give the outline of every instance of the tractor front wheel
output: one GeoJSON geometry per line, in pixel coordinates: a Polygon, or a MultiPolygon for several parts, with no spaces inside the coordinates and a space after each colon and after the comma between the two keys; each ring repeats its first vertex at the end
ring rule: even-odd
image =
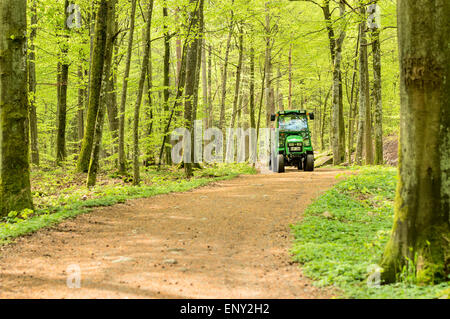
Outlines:
{"type": "Polygon", "coordinates": [[[278,166],[277,169],[277,173],[284,173],[285,171],[284,155],[280,154],[279,153],[277,160],[278,158],[277,162],[278,166]]]}
{"type": "Polygon", "coordinates": [[[314,171],[314,155],[310,154],[308,154],[304,162],[304,171],[314,171]]]}

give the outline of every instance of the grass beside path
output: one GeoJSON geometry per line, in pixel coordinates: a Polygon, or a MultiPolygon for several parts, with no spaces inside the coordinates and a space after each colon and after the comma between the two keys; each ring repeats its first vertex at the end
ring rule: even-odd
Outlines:
{"type": "MultiPolygon", "coordinates": [[[[405,269],[401,283],[381,286],[374,285],[368,286],[368,279],[376,268],[388,239],[393,223],[393,206],[397,181],[396,169],[385,167],[371,167],[367,168],[359,168],[359,174],[349,177],[342,181],[315,201],[307,210],[302,221],[291,227],[295,237],[293,249],[294,259],[301,264],[305,274],[314,280],[317,286],[333,286],[342,292],[342,298],[441,298],[449,295],[450,283],[433,286],[422,287],[414,284],[414,276],[412,270],[405,269]]],[[[370,277],[376,281],[376,276],[370,277]]]]}
{"type": "Polygon", "coordinates": [[[89,212],[96,207],[112,206],[130,199],[145,198],[161,194],[186,191],[209,184],[216,181],[230,179],[243,174],[255,174],[256,170],[245,164],[220,164],[195,171],[195,177],[189,180],[184,178],[184,171],[172,168],[159,171],[153,168],[148,169],[142,173],[142,186],[132,186],[130,182],[114,174],[100,176],[96,187],[89,189],[85,186],[86,176],[61,169],[49,171],[38,171],[32,172],[32,193],[36,211],[25,210],[20,212],[12,212],[6,217],[0,220],[0,245],[10,242],[13,238],[31,233],[43,228],[56,224],[65,219],[89,212]]]}

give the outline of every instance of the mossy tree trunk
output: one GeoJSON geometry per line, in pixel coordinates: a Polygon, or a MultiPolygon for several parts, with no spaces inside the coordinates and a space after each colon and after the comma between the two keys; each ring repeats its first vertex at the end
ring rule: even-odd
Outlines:
{"type": "Polygon", "coordinates": [[[30,43],[29,48],[28,74],[29,96],[30,94],[29,103],[29,126],[31,146],[31,160],[34,165],[39,166],[40,161],[39,158],[38,135],[37,121],[36,106],[36,67],[35,40],[37,33],[37,17],[36,0],[33,0],[31,6],[31,29],[29,43],[30,43]]]}
{"type": "MultiPolygon", "coordinates": [[[[194,98],[195,92],[199,87],[196,87],[197,65],[200,62],[198,58],[199,42],[197,38],[198,36],[197,31],[189,38],[185,40],[188,41],[186,60],[186,70],[185,91],[184,116],[186,128],[191,132],[191,136],[193,136],[193,127],[195,116],[194,98]]],[[[190,24],[194,30],[200,29],[200,11],[203,5],[203,0],[191,0],[191,3],[198,1],[194,11],[190,13],[190,24]]],[[[192,162],[185,162],[184,166],[186,177],[193,177],[192,162]]],[[[190,154],[193,154],[192,149],[190,154]]],[[[190,146],[193,146],[192,142],[190,146]]]]}
{"type": "MultiPolygon", "coordinates": [[[[171,37],[169,29],[167,20],[163,20],[165,21],[164,26],[164,53],[163,80],[163,84],[164,88],[163,92],[164,104],[164,111],[167,118],[169,115],[169,110],[170,88],[170,78],[171,56],[171,37]]],[[[166,164],[170,165],[172,164],[171,153],[171,146],[165,146],[165,160],[166,164]]],[[[164,19],[168,19],[169,14],[168,13],[167,1],[164,1],[163,14],[164,19]]]]}
{"type": "Polygon", "coordinates": [[[106,45],[107,33],[107,16],[109,0],[101,0],[99,4],[98,11],[96,16],[94,45],[93,48],[93,57],[91,63],[91,70],[89,90],[89,101],[85,131],[80,154],[77,164],[77,170],[80,172],[88,172],[93,148],[96,122],[100,103],[100,99],[104,66],[104,54],[106,45]]]}
{"type": "Polygon", "coordinates": [[[136,4],[137,0],[132,0],[131,5],[130,21],[130,25],[128,37],[128,44],[124,75],[122,89],[121,101],[119,113],[119,140],[118,144],[119,152],[119,174],[126,174],[127,170],[125,148],[125,114],[127,98],[128,86],[133,45],[134,34],[135,26],[136,4]]]}
{"type": "Polygon", "coordinates": [[[396,281],[404,266],[409,262],[413,264],[418,282],[429,283],[448,280],[450,272],[450,222],[449,218],[450,206],[450,42],[450,2],[429,0],[398,0],[398,26],[401,69],[401,132],[399,168],[399,181],[396,200],[394,225],[391,238],[386,248],[381,265],[383,269],[382,277],[387,284],[396,281]]]}
{"type": "Polygon", "coordinates": [[[12,210],[18,211],[24,209],[33,209],[30,185],[29,150],[29,137],[27,129],[28,111],[27,66],[27,15],[27,0],[1,0],[0,5],[0,136],[0,216],[5,216],[12,210]]]}
{"type": "Polygon", "coordinates": [[[133,170],[134,174],[133,185],[140,185],[140,162],[139,135],[140,109],[142,101],[144,87],[146,78],[148,71],[148,63],[150,55],[151,39],[151,23],[152,19],[153,9],[154,0],[148,0],[147,20],[145,30],[145,43],[144,52],[141,69],[140,78],[137,96],[135,105],[134,114],[133,139],[133,170]]]}
{"type": "Polygon", "coordinates": [[[115,32],[116,18],[115,10],[116,0],[108,0],[107,17],[107,36],[103,62],[104,60],[103,77],[101,87],[101,92],[99,105],[95,128],[95,131],[93,147],[88,173],[87,186],[91,187],[95,186],[99,166],[100,154],[105,117],[107,110],[107,104],[110,103],[110,94],[109,89],[111,89],[110,84],[112,76],[111,70],[112,66],[112,59],[114,48],[114,42],[116,38],[115,32]]]}

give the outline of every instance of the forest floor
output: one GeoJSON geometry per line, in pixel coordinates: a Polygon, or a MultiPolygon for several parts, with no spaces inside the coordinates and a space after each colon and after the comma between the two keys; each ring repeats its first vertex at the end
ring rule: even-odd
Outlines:
{"type": "Polygon", "coordinates": [[[336,175],[343,174],[343,170],[321,169],[310,174],[292,169],[283,174],[245,175],[232,180],[218,182],[189,192],[160,195],[145,199],[138,199],[110,207],[98,208],[91,212],[42,230],[1,247],[0,266],[0,298],[330,298],[339,293],[328,288],[316,288],[304,275],[289,253],[293,238],[289,225],[300,221],[303,212],[313,200],[337,183],[336,175]],[[81,270],[81,289],[70,289],[67,284],[69,272],[73,264],[81,270]]]}

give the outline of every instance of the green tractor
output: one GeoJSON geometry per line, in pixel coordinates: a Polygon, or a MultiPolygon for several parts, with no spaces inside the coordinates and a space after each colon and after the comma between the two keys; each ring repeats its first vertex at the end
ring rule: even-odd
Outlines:
{"type": "Polygon", "coordinates": [[[308,118],[314,121],[314,114],[303,110],[296,110],[294,111],[282,111],[272,115],[270,120],[274,121],[279,134],[278,143],[274,143],[275,145],[274,150],[271,155],[269,165],[271,170],[277,173],[281,173],[285,172],[285,166],[295,166],[299,170],[310,171],[314,171],[314,153],[311,140],[311,135],[308,122],[308,118]]]}

